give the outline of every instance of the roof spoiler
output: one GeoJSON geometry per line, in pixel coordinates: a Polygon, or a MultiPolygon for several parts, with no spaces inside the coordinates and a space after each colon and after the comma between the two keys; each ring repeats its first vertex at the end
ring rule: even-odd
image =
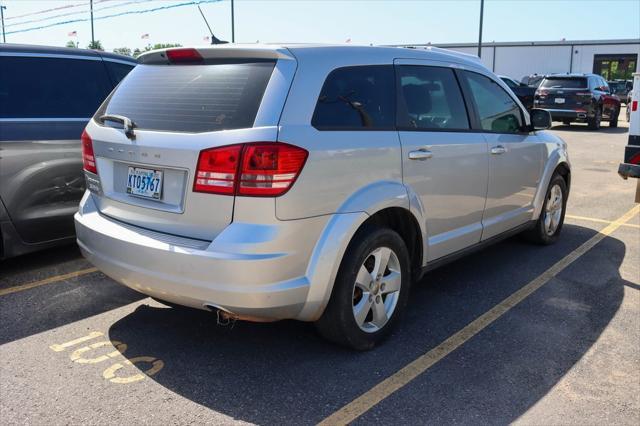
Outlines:
{"type": "Polygon", "coordinates": [[[166,51],[185,49],[194,49],[199,53],[203,60],[212,59],[263,59],[267,60],[290,59],[295,59],[288,49],[281,47],[264,46],[256,45],[241,47],[237,45],[230,44],[216,45],[199,46],[188,48],[174,48],[154,50],[143,54],[138,57],[139,64],[168,64],[169,62],[166,51]]]}

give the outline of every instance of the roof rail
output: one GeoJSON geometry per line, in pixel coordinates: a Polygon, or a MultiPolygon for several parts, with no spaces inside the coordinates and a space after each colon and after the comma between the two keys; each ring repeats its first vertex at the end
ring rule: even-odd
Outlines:
{"type": "Polygon", "coordinates": [[[462,58],[475,61],[477,62],[481,62],[481,60],[478,56],[449,49],[432,46],[416,45],[418,46],[408,45],[399,45],[394,47],[399,47],[411,49],[432,51],[462,58]]]}

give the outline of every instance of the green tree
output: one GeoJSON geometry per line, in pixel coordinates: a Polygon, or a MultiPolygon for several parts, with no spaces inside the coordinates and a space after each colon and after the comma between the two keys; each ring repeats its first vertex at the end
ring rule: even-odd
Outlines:
{"type": "Polygon", "coordinates": [[[66,47],[69,48],[77,48],[77,46],[75,42],[71,40],[70,40],[66,43],[66,47]]]}
{"type": "Polygon", "coordinates": [[[127,56],[132,56],[132,51],[130,48],[126,47],[121,47],[119,48],[115,48],[113,51],[114,53],[127,56]]]}
{"type": "Polygon", "coordinates": [[[145,46],[143,50],[141,50],[137,48],[133,51],[133,56],[136,58],[143,53],[146,52],[153,50],[169,48],[176,47],[180,47],[183,45],[176,43],[157,43],[153,45],[149,44],[145,46]]]}
{"type": "Polygon", "coordinates": [[[88,43],[90,44],[86,47],[89,49],[104,51],[104,49],[100,41],[101,40],[95,40],[94,42],[88,43]]]}
{"type": "Polygon", "coordinates": [[[162,44],[164,43],[158,43],[153,45],[154,46],[149,45],[145,47],[145,51],[147,51],[161,49],[176,47],[180,47],[183,45],[175,43],[174,44],[170,43],[162,44]]]}

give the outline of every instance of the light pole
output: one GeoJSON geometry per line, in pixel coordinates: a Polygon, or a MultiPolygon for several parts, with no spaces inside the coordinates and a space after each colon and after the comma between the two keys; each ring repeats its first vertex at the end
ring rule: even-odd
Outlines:
{"type": "Polygon", "coordinates": [[[94,32],[94,28],[93,9],[93,0],[90,0],[90,7],[91,27],[91,43],[93,48],[95,48],[94,32]]]}
{"type": "Polygon", "coordinates": [[[480,0],[480,10],[479,31],[478,52],[478,57],[481,57],[482,43],[482,39],[483,19],[483,14],[484,0],[480,0]]]}
{"type": "Polygon", "coordinates": [[[6,43],[5,29],[4,22],[4,13],[3,13],[6,8],[6,6],[0,5],[0,14],[2,25],[2,31],[3,43],[6,43]]]}
{"type": "Polygon", "coordinates": [[[232,43],[235,43],[235,38],[234,19],[234,0],[231,0],[231,23],[232,39],[232,43]]]}

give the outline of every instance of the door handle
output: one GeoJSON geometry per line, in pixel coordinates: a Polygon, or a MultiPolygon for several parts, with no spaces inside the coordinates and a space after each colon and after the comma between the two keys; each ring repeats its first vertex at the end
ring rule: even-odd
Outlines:
{"type": "Polygon", "coordinates": [[[433,155],[431,151],[424,149],[420,149],[418,150],[410,151],[408,154],[408,158],[414,160],[425,160],[431,158],[433,155]]]}
{"type": "Polygon", "coordinates": [[[500,145],[491,148],[491,154],[496,155],[498,155],[503,154],[507,152],[507,150],[504,146],[500,145]]]}

